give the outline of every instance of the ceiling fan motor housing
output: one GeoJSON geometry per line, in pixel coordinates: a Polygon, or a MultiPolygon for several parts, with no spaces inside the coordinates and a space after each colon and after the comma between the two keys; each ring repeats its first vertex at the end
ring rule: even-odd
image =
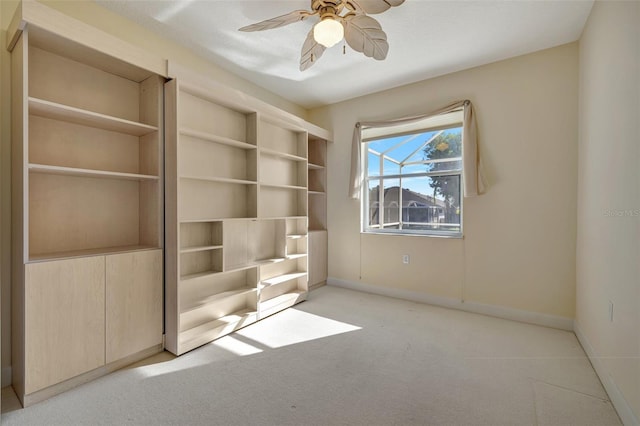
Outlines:
{"type": "Polygon", "coordinates": [[[312,0],[311,4],[311,8],[315,11],[319,13],[321,20],[328,18],[335,18],[343,11],[344,5],[341,0],[312,0]]]}

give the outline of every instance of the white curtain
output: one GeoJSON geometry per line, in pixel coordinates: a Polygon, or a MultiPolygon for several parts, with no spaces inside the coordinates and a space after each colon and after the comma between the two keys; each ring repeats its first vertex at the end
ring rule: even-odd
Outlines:
{"type": "Polygon", "coordinates": [[[472,103],[468,100],[462,100],[427,114],[385,121],[369,122],[360,122],[356,123],[353,135],[352,145],[349,196],[354,199],[360,199],[363,181],[361,148],[362,144],[361,132],[363,128],[380,127],[388,127],[417,122],[432,117],[462,109],[463,113],[462,149],[463,159],[464,196],[468,197],[480,195],[486,192],[487,186],[484,176],[478,148],[476,119],[472,103]]]}

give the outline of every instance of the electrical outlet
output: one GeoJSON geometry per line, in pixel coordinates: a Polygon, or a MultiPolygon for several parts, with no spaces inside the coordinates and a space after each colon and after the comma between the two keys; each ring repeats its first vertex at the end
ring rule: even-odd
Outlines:
{"type": "Polygon", "coordinates": [[[406,254],[402,256],[402,260],[403,264],[409,264],[410,262],[410,256],[407,254],[406,254]]]}
{"type": "Polygon", "coordinates": [[[612,301],[609,301],[609,318],[610,322],[613,322],[614,320],[614,305],[612,301]]]}

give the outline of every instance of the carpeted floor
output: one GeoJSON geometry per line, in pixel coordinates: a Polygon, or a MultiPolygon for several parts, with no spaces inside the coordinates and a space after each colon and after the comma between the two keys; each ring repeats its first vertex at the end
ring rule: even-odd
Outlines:
{"type": "Polygon", "coordinates": [[[311,293],[310,300],[175,359],[167,352],[25,409],[21,409],[9,387],[2,390],[2,425],[158,425],[490,425],[620,425],[618,417],[584,353],[573,333],[325,286],[311,293]]]}

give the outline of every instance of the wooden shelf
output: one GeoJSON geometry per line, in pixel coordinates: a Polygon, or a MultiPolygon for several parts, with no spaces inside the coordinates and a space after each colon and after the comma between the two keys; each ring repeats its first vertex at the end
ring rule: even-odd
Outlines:
{"type": "Polygon", "coordinates": [[[260,301],[260,312],[261,318],[273,314],[302,301],[306,299],[306,292],[301,290],[283,294],[264,301],[260,301]]]}
{"type": "Polygon", "coordinates": [[[200,219],[190,219],[180,220],[179,223],[203,223],[216,222],[239,221],[254,221],[258,220],[257,217],[248,217],[244,218],[222,218],[200,219]]]}
{"type": "Polygon", "coordinates": [[[212,271],[208,271],[181,276],[179,280],[180,282],[184,282],[199,279],[201,278],[219,274],[223,273],[223,271],[216,271],[210,270],[212,271]]]}
{"type": "Polygon", "coordinates": [[[179,337],[180,345],[188,346],[189,344],[193,348],[212,340],[220,335],[227,334],[239,328],[249,324],[257,320],[257,311],[250,309],[244,309],[214,320],[181,332],[179,337]]]}
{"type": "Polygon", "coordinates": [[[36,98],[29,97],[29,113],[38,116],[101,129],[111,131],[128,134],[134,136],[143,136],[158,130],[157,127],[127,120],[103,114],[97,113],[36,98]]]}
{"type": "Polygon", "coordinates": [[[249,294],[253,292],[257,292],[257,288],[250,288],[246,287],[241,289],[226,291],[221,293],[215,294],[209,296],[192,303],[187,303],[185,307],[181,309],[181,315],[198,309],[204,308],[208,306],[216,303],[223,299],[227,298],[241,295],[245,294],[249,294]]]}
{"type": "Polygon", "coordinates": [[[308,193],[310,195],[316,195],[323,196],[327,194],[323,191],[313,191],[309,190],[308,193]]]}
{"type": "Polygon", "coordinates": [[[320,165],[318,164],[314,164],[310,162],[308,164],[308,169],[311,170],[320,170],[325,169],[325,166],[320,165]]]}
{"type": "Polygon", "coordinates": [[[261,283],[266,286],[272,286],[280,284],[300,278],[306,276],[308,272],[298,272],[294,273],[291,273],[278,276],[263,280],[261,280],[261,283]]]}
{"type": "Polygon", "coordinates": [[[261,186],[265,187],[281,189],[303,190],[307,190],[308,189],[304,186],[286,185],[273,184],[265,183],[260,183],[261,186]]]}
{"type": "Polygon", "coordinates": [[[294,260],[306,257],[309,255],[305,253],[300,253],[298,254],[291,254],[287,256],[284,260],[294,260]]]}
{"type": "Polygon", "coordinates": [[[31,263],[52,260],[58,260],[70,258],[93,256],[109,254],[115,254],[132,252],[157,249],[162,247],[142,245],[133,245],[129,246],[124,246],[100,248],[77,250],[52,253],[30,254],[28,263],[31,263]]]}
{"type": "Polygon", "coordinates": [[[257,183],[256,181],[244,180],[230,178],[216,177],[209,177],[187,176],[180,176],[181,179],[197,180],[213,182],[224,183],[238,184],[247,185],[256,185],[257,183]]]}
{"type": "Polygon", "coordinates": [[[308,160],[304,157],[282,152],[267,148],[260,148],[260,152],[263,154],[279,157],[295,161],[306,161],[308,160]]]}
{"type": "Polygon", "coordinates": [[[308,235],[304,234],[290,234],[286,236],[286,238],[291,239],[299,239],[304,238],[308,235]]]}
{"type": "Polygon", "coordinates": [[[219,249],[221,249],[224,247],[221,245],[211,245],[209,246],[199,246],[185,247],[180,249],[180,253],[189,253],[203,251],[219,249]]]}
{"type": "Polygon", "coordinates": [[[195,138],[211,142],[216,143],[222,144],[234,147],[248,150],[257,149],[256,145],[251,144],[233,139],[225,137],[203,132],[197,131],[192,129],[184,128],[180,128],[180,134],[186,136],[195,138]]]}
{"type": "Polygon", "coordinates": [[[159,181],[159,176],[137,174],[117,172],[106,171],[86,169],[68,167],[47,165],[30,163],[28,166],[29,171],[34,173],[51,174],[72,176],[102,178],[145,181],[148,180],[152,180],[159,181]]]}
{"type": "Polygon", "coordinates": [[[271,258],[255,260],[255,261],[247,263],[235,265],[231,268],[224,272],[229,272],[242,270],[265,265],[274,264],[290,260],[294,260],[306,257],[308,254],[293,254],[286,257],[271,258]]]}

